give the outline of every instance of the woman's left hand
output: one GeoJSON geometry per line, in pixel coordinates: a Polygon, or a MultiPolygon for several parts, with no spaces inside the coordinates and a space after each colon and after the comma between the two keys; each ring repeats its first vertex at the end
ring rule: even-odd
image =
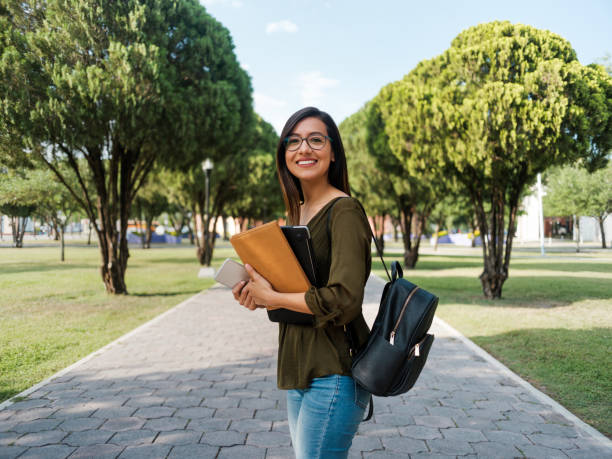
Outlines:
{"type": "Polygon", "coordinates": [[[246,263],[245,268],[250,277],[250,280],[248,284],[248,290],[251,297],[257,305],[269,305],[272,296],[275,292],[270,283],[251,266],[246,263]]]}

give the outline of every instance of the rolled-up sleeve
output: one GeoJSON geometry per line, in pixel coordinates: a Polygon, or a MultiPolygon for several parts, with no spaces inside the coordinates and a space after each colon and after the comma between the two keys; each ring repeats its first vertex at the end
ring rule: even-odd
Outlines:
{"type": "Polygon", "coordinates": [[[331,262],[328,281],[326,286],[321,288],[311,287],[305,294],[306,303],[315,316],[315,327],[321,327],[331,323],[337,326],[345,325],[358,317],[361,311],[365,285],[368,277],[371,263],[370,254],[371,238],[367,220],[357,204],[339,202],[333,212],[330,223],[331,241],[331,262]]]}

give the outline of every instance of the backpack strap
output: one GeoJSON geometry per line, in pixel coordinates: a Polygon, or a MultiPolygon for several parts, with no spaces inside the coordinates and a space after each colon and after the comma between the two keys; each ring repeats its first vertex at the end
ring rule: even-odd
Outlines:
{"type": "MultiPolygon", "coordinates": [[[[344,325],[344,332],[349,344],[349,349],[350,357],[352,358],[354,354],[354,350],[356,349],[350,324],[347,324],[350,326],[344,325]]],[[[327,229],[328,242],[328,246],[331,250],[331,232],[330,228],[332,209],[338,201],[346,197],[338,197],[333,202],[328,212],[326,225],[327,229]]],[[[390,276],[382,255],[378,242],[373,233],[369,221],[367,225],[371,236],[374,241],[379,256],[382,262],[389,280],[391,281],[391,276],[390,276]]],[[[370,394],[368,406],[368,412],[365,418],[362,419],[363,422],[370,420],[373,414],[373,396],[370,394]]],[[[367,221],[367,214],[359,201],[356,201],[360,206],[367,221]]]]}
{"type": "MultiPolygon", "coordinates": [[[[371,236],[375,244],[376,249],[384,267],[387,276],[390,282],[393,281],[383,257],[383,254],[381,250],[377,239],[376,238],[368,221],[367,227],[368,227],[371,236]]],[[[337,197],[333,202],[328,212],[327,217],[327,225],[328,245],[331,249],[331,236],[330,225],[332,212],[333,208],[339,200],[343,199],[348,197],[337,197]]],[[[367,214],[361,203],[357,200],[355,200],[360,207],[367,221],[367,214]]],[[[394,275],[393,279],[395,279],[394,275]]]]}

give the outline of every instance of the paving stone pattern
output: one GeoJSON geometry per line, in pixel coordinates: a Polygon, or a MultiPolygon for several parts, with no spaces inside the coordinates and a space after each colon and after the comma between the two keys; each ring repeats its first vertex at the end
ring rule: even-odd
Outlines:
{"type": "MultiPolygon", "coordinates": [[[[287,424],[285,393],[276,388],[277,326],[268,321],[263,311],[250,312],[235,304],[228,289],[218,286],[191,299],[162,318],[39,388],[25,399],[0,410],[0,458],[293,458],[287,424]]],[[[375,415],[372,421],[362,423],[350,452],[350,458],[441,457],[612,457],[612,450],[578,428],[550,406],[540,403],[533,395],[435,324],[436,339],[427,365],[413,391],[393,398],[375,398],[375,415]]],[[[375,315],[383,281],[373,277],[368,284],[364,309],[371,324],[375,315]]]]}

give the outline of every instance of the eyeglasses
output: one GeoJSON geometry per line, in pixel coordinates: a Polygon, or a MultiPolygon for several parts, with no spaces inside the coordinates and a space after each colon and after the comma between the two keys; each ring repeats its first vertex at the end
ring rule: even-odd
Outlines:
{"type": "Polygon", "coordinates": [[[331,143],[332,138],[323,134],[313,133],[307,137],[303,138],[297,135],[291,135],[285,138],[284,141],[287,151],[294,151],[298,150],[301,146],[303,141],[306,140],[307,144],[314,150],[320,150],[324,148],[326,144],[327,139],[329,139],[331,143]]]}

